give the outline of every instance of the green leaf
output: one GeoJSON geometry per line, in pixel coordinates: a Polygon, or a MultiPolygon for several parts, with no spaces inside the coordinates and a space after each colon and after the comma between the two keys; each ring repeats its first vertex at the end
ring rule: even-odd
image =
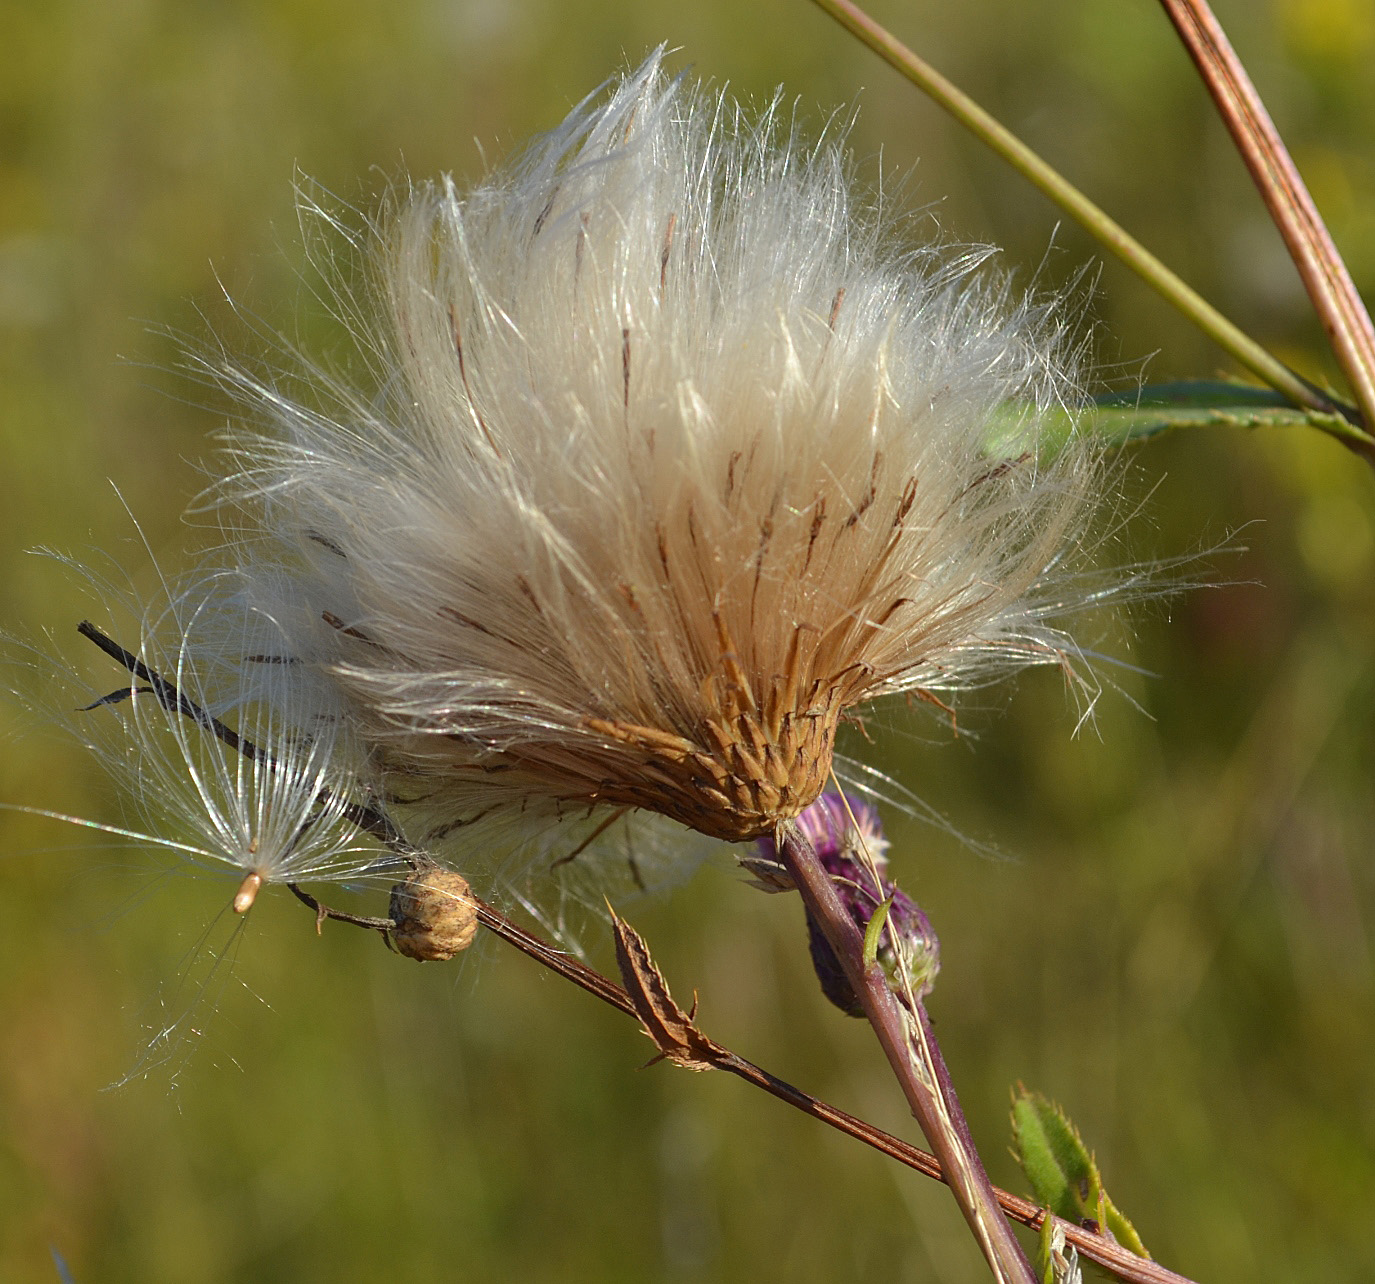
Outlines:
{"type": "Polygon", "coordinates": [[[1013,1101],[1012,1117],[1014,1138],[1014,1153],[1032,1186],[1035,1199],[1058,1216],[1077,1222],[1085,1216],[1091,1192],[1094,1167],[1077,1131],[1060,1110],[1039,1093],[1031,1093],[1020,1085],[1013,1101]]]}
{"type": "Polygon", "coordinates": [[[1135,392],[1107,394],[1096,398],[1082,420],[1082,430],[1105,440],[1122,443],[1147,438],[1170,430],[1193,427],[1226,426],[1247,428],[1308,426],[1348,441],[1369,442],[1369,438],[1341,415],[1297,408],[1274,390],[1226,381],[1185,381],[1145,387],[1135,392]]]}
{"type": "Polygon", "coordinates": [[[863,948],[863,961],[866,969],[876,961],[880,938],[894,901],[894,897],[890,896],[877,906],[866,927],[863,948]]]}
{"type": "Polygon", "coordinates": [[[1012,1114],[1014,1154],[1030,1182],[1035,1199],[1058,1216],[1079,1225],[1090,1219],[1123,1246],[1141,1257],[1150,1258],[1133,1225],[1108,1198],[1095,1162],[1076,1128],[1061,1109],[1042,1095],[1028,1090],[1019,1084],[1013,1098],[1012,1114]]]}
{"type": "Polygon", "coordinates": [[[1008,402],[993,415],[988,441],[989,454],[1002,459],[1016,459],[1033,450],[1043,458],[1054,455],[1075,431],[1109,444],[1122,445],[1152,438],[1169,431],[1202,427],[1281,428],[1308,427],[1323,431],[1349,445],[1375,446],[1375,440],[1340,414],[1297,408],[1272,389],[1233,382],[1200,380],[1147,386],[1131,392],[1101,394],[1083,412],[1051,411],[1037,417],[1027,404],[1008,402]],[[1033,424],[1037,430],[1034,439],[1028,434],[1033,424]]]}
{"type": "Polygon", "coordinates": [[[1146,1258],[1150,1256],[1133,1225],[1107,1196],[1100,1183],[1099,1188],[1100,1199],[1098,1220],[1101,1228],[1125,1248],[1139,1256],[1146,1258]]]}

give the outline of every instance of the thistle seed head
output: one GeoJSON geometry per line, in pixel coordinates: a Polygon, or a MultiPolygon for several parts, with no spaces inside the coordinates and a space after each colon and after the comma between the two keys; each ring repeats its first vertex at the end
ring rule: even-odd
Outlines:
{"type": "Polygon", "coordinates": [[[852,707],[891,693],[953,689],[1029,663],[1062,662],[1068,644],[1047,617],[1094,469],[1080,446],[1041,450],[1042,416],[1076,398],[1054,309],[1014,299],[1005,281],[980,271],[984,252],[903,247],[890,217],[856,202],[840,137],[803,144],[776,102],[756,119],[725,96],[666,76],[657,53],[466,195],[447,180],[412,188],[374,239],[375,291],[342,311],[376,319],[362,343],[376,376],[368,387],[322,378],[309,398],[289,398],[271,381],[230,366],[217,372],[272,422],[268,435],[242,434],[228,488],[244,507],[243,602],[287,629],[278,679],[323,680],[342,700],[395,800],[427,809],[432,839],[495,819],[547,825],[559,818],[647,809],[720,840],[754,840],[814,803],[828,778],[837,727],[852,707]]]}

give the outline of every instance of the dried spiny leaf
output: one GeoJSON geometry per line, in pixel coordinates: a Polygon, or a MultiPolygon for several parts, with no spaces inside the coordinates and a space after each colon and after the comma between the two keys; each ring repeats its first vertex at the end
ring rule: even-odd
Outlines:
{"type": "Polygon", "coordinates": [[[645,1032],[659,1050],[659,1058],[698,1072],[716,1067],[725,1051],[707,1037],[692,1023],[697,1005],[694,998],[693,1013],[686,1013],[676,1004],[642,937],[612,910],[611,914],[616,940],[617,961],[622,978],[645,1032]]]}

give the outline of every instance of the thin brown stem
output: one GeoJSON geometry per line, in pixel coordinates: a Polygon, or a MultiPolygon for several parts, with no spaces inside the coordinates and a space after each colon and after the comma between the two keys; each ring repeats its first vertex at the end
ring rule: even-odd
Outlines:
{"type": "Polygon", "coordinates": [[[517,924],[494,907],[474,896],[479,922],[506,942],[608,1004],[636,1019],[636,1010],[628,994],[622,987],[568,953],[552,945],[517,924]]]}
{"type": "MultiPolygon", "coordinates": [[[[937,1157],[801,1090],[724,1047],[715,1067],[734,1075],[821,1122],[934,1180],[948,1181],[937,1157]]],[[[1067,1240],[1085,1256],[1130,1284],[1194,1284],[1187,1278],[1127,1250],[1108,1237],[1060,1218],[1028,1199],[993,1186],[994,1198],[1007,1217],[1038,1232],[1048,1218],[1061,1224],[1067,1240]]],[[[639,1020],[633,1001],[623,987],[519,925],[475,895],[473,899],[481,924],[515,948],[624,1014],[639,1020]]],[[[293,886],[297,897],[325,918],[377,930],[392,920],[371,920],[335,911],[293,886]]]]}
{"type": "MultiPolygon", "coordinates": [[[[939,1159],[805,1093],[723,1048],[719,1067],[734,1074],[808,1114],[924,1174],[949,1184],[939,1159]]],[[[474,896],[479,922],[508,943],[611,1006],[638,1020],[634,1002],[621,986],[512,921],[501,912],[474,896]]],[[[77,630],[148,686],[166,710],[184,715],[247,758],[275,767],[273,756],[211,714],[133,654],[85,620],[77,630]]],[[[1187,1279],[1126,1251],[1113,1241],[1064,1221],[1065,1237],[1086,1256],[1133,1284],[1192,1284],[1187,1279]]],[[[350,803],[345,814],[361,829],[377,837],[413,866],[418,856],[383,809],[371,805],[350,803]]],[[[381,933],[389,948],[393,919],[356,915],[332,908],[295,883],[287,883],[289,890],[316,915],[317,931],[327,919],[381,933]]],[[[990,1186],[996,1200],[1009,1217],[1037,1230],[1049,1214],[1030,1201],[990,1186]]]]}
{"type": "Polygon", "coordinates": [[[146,682],[160,704],[169,712],[186,716],[236,751],[254,761],[275,765],[268,753],[240,736],[236,731],[204,709],[132,653],[87,621],[81,621],[76,628],[79,633],[120,664],[133,676],[146,682]]]}
{"type": "Polygon", "coordinates": [[[879,964],[865,964],[863,936],[845,909],[828,874],[802,830],[792,821],[781,825],[776,846],[807,907],[842,964],[929,1144],[939,1159],[947,1181],[996,1278],[1003,1284],[1035,1284],[1035,1277],[1025,1255],[1000,1212],[997,1197],[980,1160],[919,1002],[911,1014],[899,1001],[879,964]]]}
{"type": "Polygon", "coordinates": [[[1255,87],[1206,0],[1160,0],[1196,66],[1286,244],[1338,360],[1353,389],[1368,431],[1375,431],[1375,327],[1340,254],[1255,87]]]}
{"type": "Polygon", "coordinates": [[[362,928],[378,931],[391,949],[390,933],[396,924],[391,918],[356,915],[335,909],[325,904],[294,882],[289,882],[285,885],[297,898],[316,913],[317,934],[325,920],[331,920],[362,928]]]}
{"type": "MultiPolygon", "coordinates": [[[[822,1122],[926,1176],[946,1183],[946,1177],[939,1160],[933,1155],[796,1088],[743,1058],[731,1053],[717,1065],[822,1122]]],[[[1135,1254],[1105,1236],[1059,1218],[1032,1201],[993,1186],[992,1191],[1000,1208],[1009,1218],[1039,1233],[1047,1218],[1063,1226],[1066,1238],[1086,1257],[1132,1284],[1190,1284],[1186,1277],[1135,1254]]]]}

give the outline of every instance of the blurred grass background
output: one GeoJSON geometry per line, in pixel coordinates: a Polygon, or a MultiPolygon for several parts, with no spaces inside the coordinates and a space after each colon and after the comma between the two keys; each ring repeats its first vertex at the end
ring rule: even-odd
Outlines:
{"type": "MultiPolygon", "coordinates": [[[[941,931],[946,969],[932,1002],[948,1058],[995,1181],[1022,1188],[1006,1151],[1008,1087],[1019,1078],[1063,1103],[1097,1152],[1110,1190],[1159,1259],[1202,1280],[1358,1281],[1375,1275],[1375,874],[1372,867],[1375,683],[1375,494],[1369,469],[1318,434],[1214,431],[1153,442],[1134,456],[1121,558],[1188,553],[1247,525],[1215,573],[1231,584],[1139,612],[1104,645],[1130,664],[1080,736],[1057,674],[1035,674],[963,711],[958,744],[934,721],[880,716],[863,751],[968,832],[1016,857],[990,862],[934,830],[889,817],[898,871],[941,931]]],[[[191,880],[160,888],[74,831],[9,813],[0,842],[0,1279],[52,1280],[51,1244],[83,1283],[477,1278],[491,1281],[980,1280],[984,1270],[947,1194],[723,1076],[637,1070],[649,1047],[631,1024],[494,945],[462,968],[418,967],[344,927],[316,938],[307,915],[275,892],[253,913],[235,970],[188,1074],[100,1092],[134,1063],[157,1005],[227,888],[191,880]]],[[[34,546],[111,549],[130,568],[145,562],[111,479],[172,571],[190,534],[179,519],[225,410],[174,372],[178,347],[157,326],[204,336],[230,319],[220,290],[289,332],[302,291],[292,196],[294,166],[364,208],[400,173],[480,175],[483,160],[558,118],[610,71],[665,39],[704,75],[760,99],[782,82],[817,126],[837,104],[861,104],[853,142],[868,181],[907,175],[905,202],[930,203],[947,234],[1006,245],[1007,261],[1054,283],[1097,257],[1086,240],[862,49],[801,0],[600,0],[331,0],[5,0],[0,107],[0,615],[6,629],[70,631],[86,607],[34,546]]],[[[1314,375],[1329,369],[1295,276],[1163,18],[1150,0],[881,1],[874,13],[1022,134],[1253,333],[1314,375]]],[[[627,906],[681,994],[700,989],[706,1031],[799,1085],[912,1136],[871,1038],[824,1005],[807,968],[799,908],[709,869],[666,903],[627,906]]],[[[1219,13],[1262,89],[1367,297],[1375,293],[1375,15],[1370,0],[1219,0],[1219,13]]],[[[1212,375],[1221,357],[1114,264],[1104,265],[1093,309],[1104,381],[1191,376],[1212,375]]],[[[0,742],[0,799],[119,819],[93,770],[64,745],[18,730],[0,742]]]]}

